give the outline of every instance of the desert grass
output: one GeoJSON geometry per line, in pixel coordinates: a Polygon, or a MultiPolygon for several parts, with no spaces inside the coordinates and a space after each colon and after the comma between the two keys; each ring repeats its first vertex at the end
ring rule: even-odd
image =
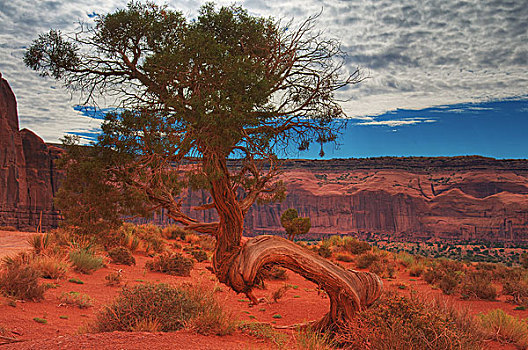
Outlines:
{"type": "Polygon", "coordinates": [[[89,274],[103,267],[104,265],[103,258],[94,254],[91,249],[87,248],[78,248],[73,250],[69,254],[69,258],[71,261],[75,270],[85,274],[89,274]]]}
{"type": "Polygon", "coordinates": [[[488,336],[492,339],[506,343],[512,343],[522,349],[528,349],[528,323],[506,313],[500,309],[490,310],[487,314],[480,314],[478,317],[480,324],[488,336]]]}
{"type": "Polygon", "coordinates": [[[171,253],[164,253],[159,255],[155,257],[150,261],[145,264],[145,268],[150,271],[166,273],[171,275],[182,276],[190,276],[190,272],[193,268],[194,264],[193,260],[188,258],[177,252],[171,253]]]}
{"type": "Polygon", "coordinates": [[[82,309],[85,308],[92,306],[92,300],[90,296],[86,294],[72,291],[62,293],[59,299],[62,304],[70,305],[75,306],[82,309]]]}

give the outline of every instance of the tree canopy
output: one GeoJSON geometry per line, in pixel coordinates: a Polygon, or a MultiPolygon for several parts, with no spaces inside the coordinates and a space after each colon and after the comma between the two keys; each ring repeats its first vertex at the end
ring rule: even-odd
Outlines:
{"type": "Polygon", "coordinates": [[[288,236],[288,239],[293,240],[295,236],[304,234],[308,233],[311,227],[311,221],[309,217],[299,217],[296,209],[290,208],[285,210],[281,216],[280,221],[288,236]]]}
{"type": "MultiPolygon", "coordinates": [[[[297,25],[251,15],[239,6],[219,7],[212,4],[202,5],[196,18],[188,19],[180,12],[150,3],[131,2],[123,9],[98,17],[93,26],[81,26],[78,32],[67,35],[55,30],[39,36],[23,57],[26,65],[46,76],[61,80],[67,88],[79,92],[88,104],[97,102],[98,96],[113,97],[118,110],[105,116],[101,135],[94,144],[90,164],[100,169],[95,180],[114,187],[118,192],[132,192],[130,196],[113,196],[117,201],[129,198],[142,199],[144,210],[165,208],[172,219],[196,231],[215,235],[217,242],[212,265],[220,281],[249,296],[254,285],[254,275],[243,270],[257,271],[267,260],[280,260],[278,256],[255,261],[241,260],[244,250],[252,246],[241,242],[244,217],[255,201],[270,201],[282,198],[285,191],[277,179],[281,166],[276,153],[294,149],[305,150],[313,143],[321,145],[335,141],[345,114],[336,95],[337,90],[362,80],[359,70],[348,72],[344,69],[345,55],[337,41],[325,38],[315,27],[315,16],[297,25]],[[194,210],[216,210],[218,222],[199,222],[181,210],[182,197],[188,188],[209,191],[210,199],[194,210]],[[228,167],[228,159],[236,159],[234,166],[228,167]]],[[[358,291],[351,291],[355,305],[360,308],[358,291]]],[[[271,238],[266,241],[267,248],[279,243],[271,238]]],[[[307,278],[314,279],[312,270],[306,270],[307,278]]],[[[292,253],[302,248],[287,245],[292,253]]],[[[342,280],[352,290],[356,284],[342,280]]],[[[345,272],[336,270],[338,275],[348,276],[345,272]]]]}

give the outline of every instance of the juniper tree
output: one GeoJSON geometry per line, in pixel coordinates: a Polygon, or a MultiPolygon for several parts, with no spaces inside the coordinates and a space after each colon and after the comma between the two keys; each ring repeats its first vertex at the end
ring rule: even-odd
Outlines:
{"type": "Polygon", "coordinates": [[[335,141],[345,114],[336,96],[338,90],[362,80],[359,70],[348,72],[345,68],[345,56],[337,40],[325,38],[315,27],[315,17],[296,25],[251,15],[237,6],[216,8],[212,3],[201,6],[197,18],[189,20],[181,13],[162,6],[132,2],[126,8],[98,17],[93,27],[81,26],[79,32],[67,35],[54,30],[40,36],[26,52],[25,63],[33,69],[63,82],[66,87],[81,94],[88,105],[96,101],[98,95],[115,98],[120,111],[107,114],[102,125],[102,134],[94,145],[105,160],[104,173],[118,189],[141,195],[146,207],[153,209],[165,208],[173,220],[193,230],[216,236],[216,245],[212,263],[218,279],[238,292],[246,293],[253,303],[259,302],[252,293],[259,269],[268,264],[279,264],[319,284],[328,292],[331,302],[330,312],[317,324],[321,327],[330,326],[364,308],[379,296],[382,283],[376,275],[345,270],[282,238],[265,236],[242,241],[244,216],[256,201],[273,201],[284,195],[283,188],[277,178],[280,172],[277,150],[307,149],[313,143],[320,145],[335,141]],[[187,188],[208,190],[211,199],[194,210],[214,210],[218,215],[217,222],[199,222],[181,210],[181,199],[187,188]],[[228,159],[237,159],[237,166],[228,168],[228,159]]]}

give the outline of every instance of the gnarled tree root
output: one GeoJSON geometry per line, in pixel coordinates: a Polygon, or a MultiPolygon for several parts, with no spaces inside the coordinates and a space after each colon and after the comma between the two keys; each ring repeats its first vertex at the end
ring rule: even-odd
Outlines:
{"type": "Polygon", "coordinates": [[[230,285],[235,291],[246,294],[253,299],[251,291],[256,282],[257,273],[266,264],[276,264],[290,270],[319,285],[328,294],[330,301],[330,310],[322,319],[312,324],[314,329],[328,329],[342,322],[346,322],[352,319],[355,314],[369,306],[380,296],[382,289],[382,280],[376,275],[369,272],[360,272],[343,268],[286,239],[274,236],[258,236],[247,241],[241,248],[237,256],[233,259],[229,269],[227,278],[230,285]]]}

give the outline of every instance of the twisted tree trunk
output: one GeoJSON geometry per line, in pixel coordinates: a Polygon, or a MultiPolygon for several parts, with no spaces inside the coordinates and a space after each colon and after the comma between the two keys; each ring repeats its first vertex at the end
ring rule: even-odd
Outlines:
{"type": "Polygon", "coordinates": [[[270,264],[276,264],[288,269],[319,285],[322,289],[326,291],[330,299],[330,310],[324,317],[313,325],[317,329],[324,329],[329,328],[340,322],[351,320],[356,313],[371,305],[380,295],[382,288],[382,280],[376,275],[369,272],[360,272],[343,268],[296,244],[280,237],[266,235],[253,238],[247,241],[242,247],[239,253],[233,260],[229,270],[228,279],[230,285],[235,291],[245,293],[253,299],[251,291],[256,282],[258,271],[264,266],[270,264]]]}
{"type": "Polygon", "coordinates": [[[242,237],[244,214],[235,193],[229,181],[229,175],[224,157],[218,157],[211,155],[206,164],[206,168],[215,170],[219,172],[209,175],[214,179],[211,183],[211,194],[219,216],[218,229],[216,233],[217,242],[213,258],[213,269],[220,282],[224,283],[237,292],[246,294],[255,305],[258,301],[251,292],[258,281],[258,271],[266,265],[276,264],[290,270],[319,285],[328,295],[330,299],[330,310],[324,317],[313,325],[316,329],[327,329],[341,322],[351,320],[355,313],[364,309],[370,305],[380,296],[382,288],[382,282],[377,275],[367,272],[360,272],[345,269],[288,240],[274,236],[261,236],[250,239],[243,244],[242,237]]]}

